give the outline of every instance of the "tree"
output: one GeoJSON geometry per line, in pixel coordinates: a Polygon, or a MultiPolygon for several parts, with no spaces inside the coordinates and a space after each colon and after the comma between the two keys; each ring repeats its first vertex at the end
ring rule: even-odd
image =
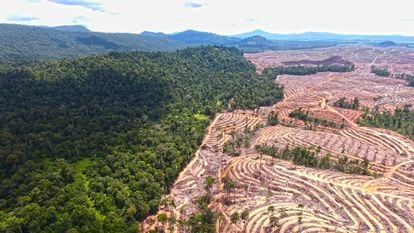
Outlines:
{"type": "Polygon", "coordinates": [[[247,222],[249,218],[249,212],[246,210],[244,210],[241,214],[241,219],[243,220],[244,226],[244,231],[243,229],[244,233],[246,231],[247,223],[247,222]]]}
{"type": "Polygon", "coordinates": [[[208,192],[210,190],[215,182],[215,179],[213,177],[209,175],[209,176],[206,177],[206,182],[205,180],[206,184],[205,188],[208,192]]]}
{"type": "Polygon", "coordinates": [[[234,224],[236,224],[238,221],[240,217],[238,213],[236,212],[235,212],[229,217],[231,218],[231,222],[234,224]]]}
{"type": "Polygon", "coordinates": [[[223,187],[224,189],[227,193],[228,195],[231,191],[231,190],[237,187],[237,183],[229,178],[229,177],[225,176],[227,177],[224,177],[222,181],[223,183],[223,187]]]}
{"type": "MultiPolygon", "coordinates": [[[[208,125],[208,119],[226,108],[225,103],[234,102],[232,108],[255,108],[262,105],[274,104],[284,96],[282,90],[274,81],[274,76],[256,73],[254,68],[243,56],[242,52],[233,48],[205,46],[165,53],[161,52],[151,53],[147,52],[113,53],[75,59],[47,62],[25,66],[0,68],[0,161],[0,193],[8,193],[1,197],[1,211],[6,213],[0,219],[0,226],[6,226],[5,232],[21,229],[36,232],[40,231],[63,232],[69,229],[92,232],[136,232],[138,221],[156,211],[163,195],[167,192],[181,170],[190,160],[202,141],[203,135],[208,125]]],[[[203,209],[201,214],[193,217],[194,222],[205,217],[211,221],[213,213],[203,209]]],[[[244,136],[235,142],[238,146],[247,141],[244,136]]],[[[211,228],[212,222],[199,227],[211,228]]],[[[206,186],[210,189],[211,180],[206,180],[206,186]]]]}
{"type": "Polygon", "coordinates": [[[270,225],[272,229],[272,230],[276,228],[280,227],[279,218],[275,216],[270,216],[269,221],[270,225]]]}
{"type": "Polygon", "coordinates": [[[275,210],[274,206],[269,206],[268,209],[269,214],[272,215],[275,210]]]}
{"type": "Polygon", "coordinates": [[[356,97],[353,98],[355,99],[348,101],[344,96],[334,103],[334,105],[335,107],[351,109],[358,110],[360,106],[359,99],[356,97]]]}
{"type": "Polygon", "coordinates": [[[359,104],[360,101],[359,100],[356,96],[353,101],[353,104],[352,109],[358,110],[360,105],[359,104]]]}
{"type": "Polygon", "coordinates": [[[166,213],[162,213],[157,216],[157,221],[163,223],[163,224],[167,222],[168,221],[168,217],[166,213]]]}
{"type": "Polygon", "coordinates": [[[322,169],[330,169],[331,167],[331,165],[330,154],[328,154],[323,157],[322,158],[319,164],[319,168],[322,169]]]}
{"type": "Polygon", "coordinates": [[[373,73],[377,75],[377,76],[384,77],[389,77],[391,74],[388,70],[387,68],[378,68],[374,66],[372,66],[371,69],[371,73],[373,73]]]}
{"type": "Polygon", "coordinates": [[[278,113],[276,113],[273,111],[271,111],[268,116],[267,121],[269,125],[274,126],[278,124],[279,122],[278,117],[278,113]]]}

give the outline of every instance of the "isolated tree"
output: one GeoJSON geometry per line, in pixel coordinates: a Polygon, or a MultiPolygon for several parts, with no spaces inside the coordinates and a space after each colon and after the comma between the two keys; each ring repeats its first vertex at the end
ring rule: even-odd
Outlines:
{"type": "Polygon", "coordinates": [[[231,220],[232,223],[235,224],[237,223],[240,217],[238,213],[236,212],[234,213],[230,216],[231,220]]]}
{"type": "Polygon", "coordinates": [[[244,233],[246,231],[247,223],[247,222],[249,218],[249,212],[246,210],[244,210],[241,214],[241,218],[243,221],[244,227],[244,231],[243,229],[244,233]]]}
{"type": "Polygon", "coordinates": [[[164,227],[168,220],[168,217],[166,213],[162,213],[157,216],[157,221],[161,223],[163,227],[164,230],[164,227]]]}
{"type": "Polygon", "coordinates": [[[279,122],[278,117],[278,113],[276,113],[273,111],[271,111],[268,116],[267,121],[269,125],[274,126],[278,124],[279,122]]]}
{"type": "Polygon", "coordinates": [[[249,218],[249,211],[245,210],[241,213],[241,219],[246,220],[250,219],[249,218]]]}
{"type": "Polygon", "coordinates": [[[281,208],[279,212],[280,213],[280,217],[283,218],[287,217],[288,216],[286,212],[286,209],[285,208],[281,208]]]}
{"type": "Polygon", "coordinates": [[[173,215],[172,215],[168,218],[169,228],[169,232],[173,232],[174,227],[177,221],[176,217],[173,215]]]}
{"type": "Polygon", "coordinates": [[[269,206],[268,209],[269,214],[272,215],[275,210],[275,207],[273,206],[269,206]]]}
{"type": "Polygon", "coordinates": [[[236,182],[232,180],[228,177],[227,176],[222,179],[223,184],[223,188],[224,190],[227,194],[227,196],[229,196],[232,189],[236,188],[237,186],[236,182]]]}
{"type": "Polygon", "coordinates": [[[271,216],[269,219],[269,222],[272,229],[273,231],[276,227],[277,229],[280,225],[279,220],[279,218],[275,216],[271,216]]]}
{"type": "Polygon", "coordinates": [[[215,180],[212,176],[208,175],[210,176],[207,176],[205,181],[206,185],[205,187],[206,191],[210,191],[210,190],[215,182],[215,180]]]}
{"type": "Polygon", "coordinates": [[[359,102],[360,102],[358,98],[356,96],[353,101],[353,104],[352,109],[356,110],[359,109],[359,102]]]}

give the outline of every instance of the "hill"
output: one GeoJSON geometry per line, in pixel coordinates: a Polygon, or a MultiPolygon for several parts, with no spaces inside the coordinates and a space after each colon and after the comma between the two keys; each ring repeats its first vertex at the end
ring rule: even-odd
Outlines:
{"type": "Polygon", "coordinates": [[[145,31],[140,34],[120,33],[105,33],[89,31],[86,27],[79,25],[69,25],[54,27],[28,26],[12,24],[0,24],[0,64],[8,63],[20,65],[47,60],[56,60],[64,58],[73,58],[95,54],[101,54],[113,51],[172,51],[182,48],[203,45],[221,45],[231,47],[236,47],[246,52],[258,52],[268,50],[278,50],[301,49],[333,46],[343,42],[324,40],[307,41],[301,40],[277,40],[271,39],[261,36],[253,36],[241,39],[234,37],[220,35],[208,32],[203,32],[192,30],[169,34],[145,31]]]}
{"type": "Polygon", "coordinates": [[[68,58],[94,54],[105,53],[112,51],[170,51],[186,47],[183,43],[166,38],[157,38],[134,34],[118,33],[105,33],[91,32],[80,26],[64,26],[52,28],[38,27],[20,25],[4,24],[0,24],[0,52],[1,62],[9,61],[22,63],[23,62],[31,62],[41,60],[68,58]]]}
{"type": "Polygon", "coordinates": [[[282,90],[274,82],[274,76],[257,75],[253,65],[244,58],[242,51],[233,48],[207,46],[170,52],[155,52],[112,53],[105,55],[97,55],[71,60],[56,61],[23,68],[8,68],[0,73],[0,161],[0,232],[138,232],[139,221],[157,209],[161,196],[166,193],[178,174],[191,159],[202,138],[209,121],[217,113],[227,108],[252,108],[262,105],[270,105],[283,98],[282,90]]]}
{"type": "Polygon", "coordinates": [[[224,36],[218,35],[213,33],[205,32],[201,32],[192,30],[189,30],[185,31],[169,35],[168,36],[168,37],[185,43],[199,45],[207,45],[205,44],[214,45],[231,45],[240,41],[240,40],[241,39],[224,36]]]}
{"type": "Polygon", "coordinates": [[[191,46],[204,45],[220,45],[232,47],[236,47],[246,52],[259,52],[267,50],[282,50],[299,49],[314,48],[334,46],[338,44],[338,42],[332,41],[300,41],[272,40],[260,35],[254,35],[243,39],[229,36],[225,36],[212,33],[192,30],[188,30],[182,32],[170,34],[166,34],[158,32],[151,32],[145,31],[140,34],[157,38],[169,38],[186,44],[191,46]]]}
{"type": "Polygon", "coordinates": [[[354,42],[362,42],[367,43],[372,42],[393,41],[401,43],[414,43],[414,37],[409,36],[393,35],[353,35],[341,34],[325,32],[311,32],[297,33],[283,34],[273,33],[267,32],[259,29],[252,31],[231,36],[242,39],[254,36],[260,36],[270,40],[278,40],[301,41],[321,41],[354,42]]]}
{"type": "Polygon", "coordinates": [[[82,25],[61,25],[63,26],[50,27],[53,29],[62,31],[75,32],[90,32],[90,30],[86,27],[82,25]]]}
{"type": "Polygon", "coordinates": [[[382,41],[384,42],[377,43],[376,46],[381,47],[388,47],[397,46],[398,44],[392,41],[382,41]]]}
{"type": "Polygon", "coordinates": [[[251,37],[258,36],[263,37],[267,39],[272,39],[273,34],[260,29],[259,29],[235,35],[233,35],[233,37],[238,38],[245,39],[251,37]]]}

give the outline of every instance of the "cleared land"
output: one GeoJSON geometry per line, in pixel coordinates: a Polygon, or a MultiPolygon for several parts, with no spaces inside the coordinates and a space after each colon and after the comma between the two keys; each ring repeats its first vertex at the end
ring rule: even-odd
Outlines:
{"type": "MultiPolygon", "coordinates": [[[[333,103],[341,97],[352,98],[359,97],[361,106],[389,110],[409,104],[414,104],[414,88],[406,86],[405,81],[389,78],[377,77],[369,71],[371,66],[386,67],[394,73],[400,72],[412,74],[414,70],[414,50],[403,48],[387,48],[383,49],[357,46],[300,51],[270,52],[255,54],[247,54],[246,58],[253,62],[260,71],[267,67],[281,66],[285,64],[322,64],[326,61],[351,62],[356,65],[355,71],[346,73],[321,73],[304,76],[281,75],[275,80],[285,87],[285,99],[272,107],[262,107],[253,111],[236,111],[219,114],[212,123],[194,159],[180,175],[166,200],[173,200],[174,204],[160,206],[160,213],[164,212],[179,219],[185,219],[198,210],[193,200],[205,194],[205,177],[212,176],[216,181],[211,191],[213,198],[210,207],[221,214],[216,223],[216,232],[401,232],[414,232],[414,142],[408,138],[391,131],[358,126],[357,121],[361,111],[333,107],[333,103]],[[332,161],[345,157],[353,160],[370,161],[369,170],[377,176],[367,176],[348,174],[332,170],[323,170],[295,165],[291,162],[277,159],[258,154],[254,147],[263,144],[271,145],[280,150],[289,147],[301,146],[307,148],[318,148],[319,156],[330,154],[332,161]],[[239,157],[232,157],[223,152],[223,145],[234,137],[235,133],[253,129],[258,125],[266,125],[256,131],[250,140],[249,145],[242,146],[239,157]],[[289,117],[289,113],[299,108],[309,111],[310,116],[331,121],[342,126],[333,128],[315,124],[310,131],[307,123],[289,117]],[[280,124],[266,127],[268,114],[272,111],[278,113],[280,124]],[[230,221],[232,214],[248,211],[250,216],[245,220],[230,221]],[[225,176],[237,183],[236,187],[226,190],[222,182],[225,176]]],[[[145,232],[160,225],[154,216],[147,219],[142,226],[145,232]]],[[[163,228],[170,232],[187,232],[180,224],[170,225],[164,223],[163,228]]]]}

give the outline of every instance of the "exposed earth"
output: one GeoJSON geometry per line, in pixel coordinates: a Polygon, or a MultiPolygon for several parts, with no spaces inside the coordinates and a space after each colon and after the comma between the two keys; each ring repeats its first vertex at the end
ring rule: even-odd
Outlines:
{"type": "MultiPolygon", "coordinates": [[[[212,122],[202,144],[191,163],[180,174],[166,200],[172,200],[175,205],[161,205],[159,212],[174,216],[178,219],[185,219],[197,211],[197,206],[192,200],[206,193],[205,182],[207,176],[212,176],[216,182],[211,191],[213,199],[210,206],[214,211],[222,213],[216,223],[216,232],[400,232],[414,232],[414,142],[402,135],[388,130],[358,126],[357,121],[362,111],[334,107],[333,103],[341,97],[359,98],[361,106],[389,111],[408,104],[414,104],[414,88],[406,86],[406,80],[378,77],[370,72],[371,66],[386,67],[393,73],[414,73],[414,50],[400,47],[376,48],[365,46],[339,46],[331,48],[296,51],[268,52],[244,55],[261,71],[265,68],[287,65],[319,65],[326,61],[342,63],[353,62],[356,67],[355,71],[343,73],[326,72],[303,76],[283,75],[275,78],[277,83],[284,86],[284,99],[275,105],[248,111],[237,110],[219,114],[212,122]],[[319,148],[319,155],[331,154],[334,160],[345,157],[358,160],[369,160],[372,176],[348,174],[333,170],[323,170],[295,165],[291,162],[260,154],[253,148],[262,144],[272,145],[279,149],[297,146],[319,148]],[[235,133],[254,128],[258,125],[263,125],[253,135],[248,146],[241,148],[239,156],[230,156],[223,152],[223,145],[233,137],[235,133]],[[318,126],[309,130],[302,122],[289,117],[289,113],[299,108],[309,111],[309,115],[342,124],[341,128],[318,126]],[[236,212],[240,213],[245,210],[249,212],[249,218],[232,223],[230,216],[236,212]],[[273,111],[278,113],[280,123],[275,126],[267,125],[268,114],[273,111]],[[239,184],[235,189],[224,190],[222,181],[225,176],[239,184]]],[[[153,215],[142,223],[144,232],[160,225],[153,215]]],[[[185,228],[178,225],[170,226],[163,224],[167,232],[186,232],[185,228]]]]}

